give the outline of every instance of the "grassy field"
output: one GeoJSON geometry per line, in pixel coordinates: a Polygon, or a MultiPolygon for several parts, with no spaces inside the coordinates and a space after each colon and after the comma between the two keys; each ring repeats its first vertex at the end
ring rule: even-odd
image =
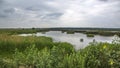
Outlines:
{"type": "Polygon", "coordinates": [[[39,31],[37,30],[32,28],[30,29],[0,29],[0,34],[9,34],[7,35],[19,34],[26,33],[24,34],[31,33],[35,33],[39,31]]]}
{"type": "MultiPolygon", "coordinates": [[[[81,49],[76,51],[72,45],[68,43],[64,42],[53,42],[52,38],[48,37],[46,37],[40,36],[42,37],[30,36],[24,37],[18,36],[14,34],[15,30],[12,35],[7,33],[3,31],[5,33],[1,33],[0,36],[0,68],[120,68],[120,39],[118,38],[114,39],[112,43],[105,43],[95,42],[88,44],[90,45],[83,49],[81,49]]],[[[19,33],[23,33],[25,32],[21,32],[19,33]]],[[[34,33],[33,31],[32,33],[34,33]]]]}

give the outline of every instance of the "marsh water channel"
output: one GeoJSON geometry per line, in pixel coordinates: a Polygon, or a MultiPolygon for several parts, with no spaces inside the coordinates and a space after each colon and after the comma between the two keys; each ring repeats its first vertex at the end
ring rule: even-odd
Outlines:
{"type": "MultiPolygon", "coordinates": [[[[38,36],[42,36],[51,37],[52,38],[54,42],[67,42],[73,45],[75,45],[73,46],[77,49],[83,48],[87,46],[88,46],[89,43],[94,41],[101,42],[112,42],[112,41],[114,38],[114,36],[104,36],[96,35],[93,37],[87,37],[87,35],[82,33],[66,34],[68,33],[66,32],[63,33],[62,31],[47,31],[49,32],[41,33],[43,32],[39,32],[33,35],[38,36]]],[[[30,36],[34,34],[32,34],[20,34],[20,36],[30,36]]]]}

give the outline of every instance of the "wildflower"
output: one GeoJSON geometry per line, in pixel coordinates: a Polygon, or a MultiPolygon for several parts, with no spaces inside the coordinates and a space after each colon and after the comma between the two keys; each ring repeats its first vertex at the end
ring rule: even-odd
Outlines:
{"type": "Polygon", "coordinates": [[[111,65],[115,64],[114,63],[113,59],[111,59],[109,60],[110,64],[111,65]]]}
{"type": "Polygon", "coordinates": [[[103,49],[106,49],[107,46],[105,45],[104,44],[103,49]]]}

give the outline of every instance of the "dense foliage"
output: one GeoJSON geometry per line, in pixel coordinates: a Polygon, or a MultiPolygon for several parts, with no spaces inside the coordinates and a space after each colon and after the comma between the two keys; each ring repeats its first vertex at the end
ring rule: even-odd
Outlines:
{"type": "Polygon", "coordinates": [[[59,42],[57,43],[53,42],[51,38],[47,37],[39,37],[33,36],[27,37],[23,37],[12,35],[7,35],[3,34],[5,35],[0,35],[0,68],[120,68],[120,39],[118,38],[114,39],[112,43],[101,43],[95,42],[88,44],[90,45],[83,49],[81,49],[76,51],[72,45],[68,43],[63,43],[59,42]]]}

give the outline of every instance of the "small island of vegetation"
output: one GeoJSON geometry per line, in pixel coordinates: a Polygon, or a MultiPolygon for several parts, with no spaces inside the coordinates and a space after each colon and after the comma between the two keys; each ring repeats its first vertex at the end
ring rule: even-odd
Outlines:
{"type": "Polygon", "coordinates": [[[87,34],[87,37],[94,37],[94,34],[87,34]]]}

